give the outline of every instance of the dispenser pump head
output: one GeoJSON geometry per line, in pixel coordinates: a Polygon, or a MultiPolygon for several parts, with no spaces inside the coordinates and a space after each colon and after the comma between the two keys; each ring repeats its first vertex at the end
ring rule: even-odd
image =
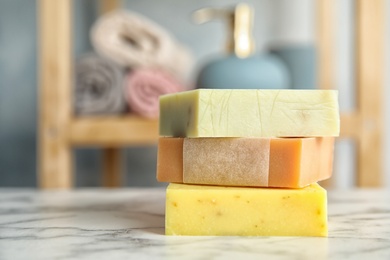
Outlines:
{"type": "Polygon", "coordinates": [[[241,58],[247,57],[254,53],[255,49],[255,46],[252,34],[253,20],[253,14],[254,12],[252,7],[245,3],[241,3],[232,8],[203,8],[198,10],[193,13],[193,20],[199,24],[207,22],[214,19],[221,18],[226,20],[229,26],[228,30],[227,51],[230,53],[235,53],[235,55],[241,58]]]}

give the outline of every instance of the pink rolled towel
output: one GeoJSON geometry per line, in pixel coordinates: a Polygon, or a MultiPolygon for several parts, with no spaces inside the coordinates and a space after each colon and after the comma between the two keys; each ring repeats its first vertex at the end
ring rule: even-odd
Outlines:
{"type": "Polygon", "coordinates": [[[178,92],[184,90],[181,84],[174,78],[170,75],[160,70],[148,69],[138,69],[130,72],[125,79],[125,98],[132,112],[134,112],[142,116],[150,118],[157,118],[159,115],[159,96],[161,95],[178,92]]]}

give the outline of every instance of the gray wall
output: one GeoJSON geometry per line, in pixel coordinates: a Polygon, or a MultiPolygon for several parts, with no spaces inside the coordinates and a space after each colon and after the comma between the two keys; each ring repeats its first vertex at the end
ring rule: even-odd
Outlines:
{"type": "MultiPolygon", "coordinates": [[[[9,186],[36,186],[37,132],[37,70],[36,1],[28,0],[0,0],[0,187],[9,186]]],[[[225,39],[225,25],[221,22],[214,22],[202,25],[193,25],[190,20],[190,12],[201,7],[211,5],[222,6],[239,2],[232,0],[227,1],[217,0],[210,1],[150,0],[136,1],[126,0],[125,7],[141,13],[152,18],[163,26],[167,28],[181,41],[191,47],[198,62],[194,74],[201,64],[212,56],[222,53],[225,39]]],[[[255,36],[258,52],[266,51],[269,44],[279,41],[310,42],[314,41],[314,14],[307,11],[314,8],[314,0],[295,0],[296,5],[290,5],[287,9],[291,12],[284,12],[290,0],[261,0],[248,2],[256,8],[255,29],[255,36]],[[285,25],[291,25],[296,33],[291,35],[285,25]]],[[[337,83],[340,90],[340,102],[342,110],[350,110],[354,106],[352,89],[353,83],[353,64],[352,23],[351,25],[353,0],[339,0],[337,4],[338,33],[336,54],[337,60],[337,83]]],[[[126,162],[126,184],[130,186],[160,186],[155,180],[156,147],[138,147],[125,150],[126,162]]],[[[88,31],[96,16],[97,10],[96,0],[76,0],[74,4],[74,47],[74,57],[92,49],[88,39],[88,31]]],[[[78,149],[76,153],[76,177],[77,186],[100,186],[99,180],[101,151],[97,149],[78,149]]],[[[350,187],[353,183],[354,161],[353,144],[348,140],[337,143],[336,154],[335,178],[339,187],[350,187]]],[[[386,171],[390,170],[389,151],[386,147],[386,171]]],[[[389,125],[389,116],[386,116],[386,126],[389,125]]],[[[387,148],[390,144],[389,138],[386,138],[387,148]]],[[[388,177],[386,181],[388,187],[390,182],[388,177]]],[[[389,104],[385,111],[390,111],[389,104]]]]}
{"type": "Polygon", "coordinates": [[[36,121],[37,117],[36,110],[36,60],[37,56],[36,51],[36,36],[35,1],[9,1],[0,1],[0,186],[30,186],[35,185],[36,149],[36,121]]]}

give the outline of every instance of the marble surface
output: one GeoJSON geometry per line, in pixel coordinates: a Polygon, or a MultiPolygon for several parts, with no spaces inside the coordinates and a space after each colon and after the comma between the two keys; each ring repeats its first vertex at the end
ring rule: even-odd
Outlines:
{"type": "Polygon", "coordinates": [[[390,191],[379,190],[328,191],[329,238],[275,237],[170,237],[164,236],[164,209],[165,193],[164,189],[128,189],[113,190],[96,189],[68,191],[47,191],[0,189],[0,259],[152,259],[157,258],[172,259],[176,258],[183,259],[317,259],[390,259],[390,191]]]}

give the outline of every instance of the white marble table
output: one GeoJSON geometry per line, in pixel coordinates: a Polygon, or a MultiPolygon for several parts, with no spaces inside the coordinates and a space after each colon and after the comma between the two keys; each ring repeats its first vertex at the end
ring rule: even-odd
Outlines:
{"type": "Polygon", "coordinates": [[[129,189],[112,190],[94,189],[63,192],[5,189],[0,189],[0,259],[151,259],[155,258],[172,259],[314,259],[390,259],[390,191],[378,190],[333,191],[328,192],[329,208],[329,238],[271,237],[170,237],[164,236],[164,203],[165,197],[163,189],[129,189]]]}

